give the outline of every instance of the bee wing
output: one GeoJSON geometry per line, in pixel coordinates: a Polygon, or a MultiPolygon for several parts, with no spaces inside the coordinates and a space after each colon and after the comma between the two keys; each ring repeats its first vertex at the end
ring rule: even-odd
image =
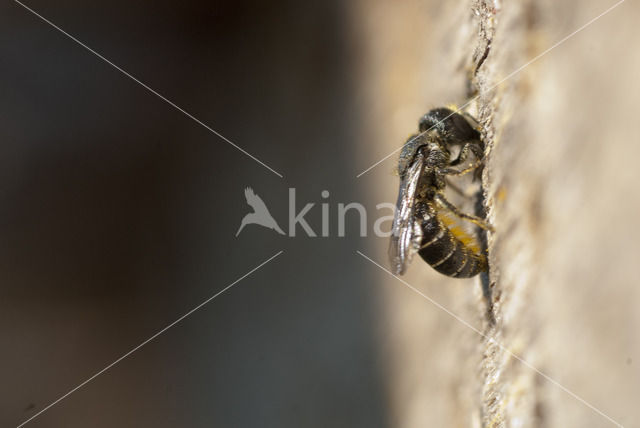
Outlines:
{"type": "Polygon", "coordinates": [[[422,174],[424,167],[424,157],[421,153],[417,153],[400,184],[389,249],[389,257],[393,274],[403,274],[413,255],[419,248],[422,237],[422,233],[420,223],[414,218],[414,205],[418,182],[422,174]]]}

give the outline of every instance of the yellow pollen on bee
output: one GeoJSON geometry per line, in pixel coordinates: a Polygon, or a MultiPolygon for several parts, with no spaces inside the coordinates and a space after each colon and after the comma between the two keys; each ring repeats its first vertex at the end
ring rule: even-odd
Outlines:
{"type": "Polygon", "coordinates": [[[450,214],[442,212],[438,212],[437,215],[438,219],[447,227],[454,237],[460,241],[464,246],[476,254],[480,254],[480,247],[476,239],[472,236],[458,224],[458,223],[450,214]]]}

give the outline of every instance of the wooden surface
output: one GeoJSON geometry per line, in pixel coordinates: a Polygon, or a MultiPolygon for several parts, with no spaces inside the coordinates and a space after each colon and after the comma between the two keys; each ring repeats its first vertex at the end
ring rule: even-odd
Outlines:
{"type": "MultiPolygon", "coordinates": [[[[418,116],[430,108],[452,102],[464,103],[468,86],[479,96],[468,108],[481,121],[489,163],[483,177],[489,208],[489,218],[498,231],[490,237],[492,299],[496,324],[490,325],[478,280],[455,280],[440,276],[418,259],[403,279],[452,313],[448,313],[391,276],[380,278],[381,341],[385,344],[394,426],[589,427],[640,426],[637,403],[640,396],[638,292],[639,233],[636,222],[640,207],[637,160],[640,153],[636,121],[640,52],[631,48],[640,42],[632,17],[638,15],[639,5],[627,1],[545,54],[546,50],[615,4],[611,2],[561,2],[520,0],[508,2],[472,1],[445,5],[438,2],[360,2],[354,13],[368,17],[359,32],[363,49],[361,86],[366,113],[362,122],[370,136],[360,147],[368,159],[380,158],[399,146],[415,128],[418,116]],[[460,319],[481,332],[484,337],[461,323],[460,319]]],[[[375,196],[384,193],[391,201],[398,182],[391,172],[395,156],[361,177],[375,196]]],[[[385,260],[385,244],[377,242],[371,251],[381,260],[385,260]]]]}

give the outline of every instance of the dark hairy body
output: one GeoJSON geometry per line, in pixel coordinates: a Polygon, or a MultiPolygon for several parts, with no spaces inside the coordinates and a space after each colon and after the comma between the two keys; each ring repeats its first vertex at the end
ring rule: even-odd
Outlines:
{"type": "Polygon", "coordinates": [[[445,198],[444,193],[447,186],[446,176],[459,176],[478,169],[482,164],[484,148],[478,130],[472,125],[473,119],[446,108],[438,108],[430,111],[421,118],[419,125],[420,133],[409,138],[403,147],[398,162],[398,173],[401,179],[389,251],[392,269],[395,274],[403,274],[413,254],[417,252],[424,260],[440,273],[454,277],[471,277],[487,269],[486,257],[472,238],[456,225],[453,217],[469,221],[486,230],[491,227],[482,219],[462,212],[445,198]],[[476,161],[462,170],[454,168],[467,160],[472,153],[476,161]],[[458,156],[452,160],[451,151],[455,147],[459,147],[458,156]]]}

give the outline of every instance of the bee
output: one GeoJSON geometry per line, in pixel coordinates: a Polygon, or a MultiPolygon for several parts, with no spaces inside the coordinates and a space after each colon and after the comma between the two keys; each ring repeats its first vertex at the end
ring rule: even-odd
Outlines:
{"type": "Polygon", "coordinates": [[[461,212],[457,207],[446,199],[444,194],[448,176],[461,176],[475,170],[477,172],[483,161],[484,149],[475,119],[468,115],[455,112],[447,108],[436,108],[425,114],[419,121],[419,134],[412,135],[403,146],[399,157],[397,170],[400,178],[399,190],[389,249],[390,262],[394,274],[402,275],[416,252],[438,272],[452,277],[465,278],[471,277],[487,269],[486,257],[475,240],[456,224],[456,218],[466,220],[486,230],[493,229],[481,218],[461,212]],[[455,167],[465,164],[471,153],[476,159],[463,170],[455,167]],[[453,159],[450,151],[455,148],[459,149],[457,157],[453,159]]]}

